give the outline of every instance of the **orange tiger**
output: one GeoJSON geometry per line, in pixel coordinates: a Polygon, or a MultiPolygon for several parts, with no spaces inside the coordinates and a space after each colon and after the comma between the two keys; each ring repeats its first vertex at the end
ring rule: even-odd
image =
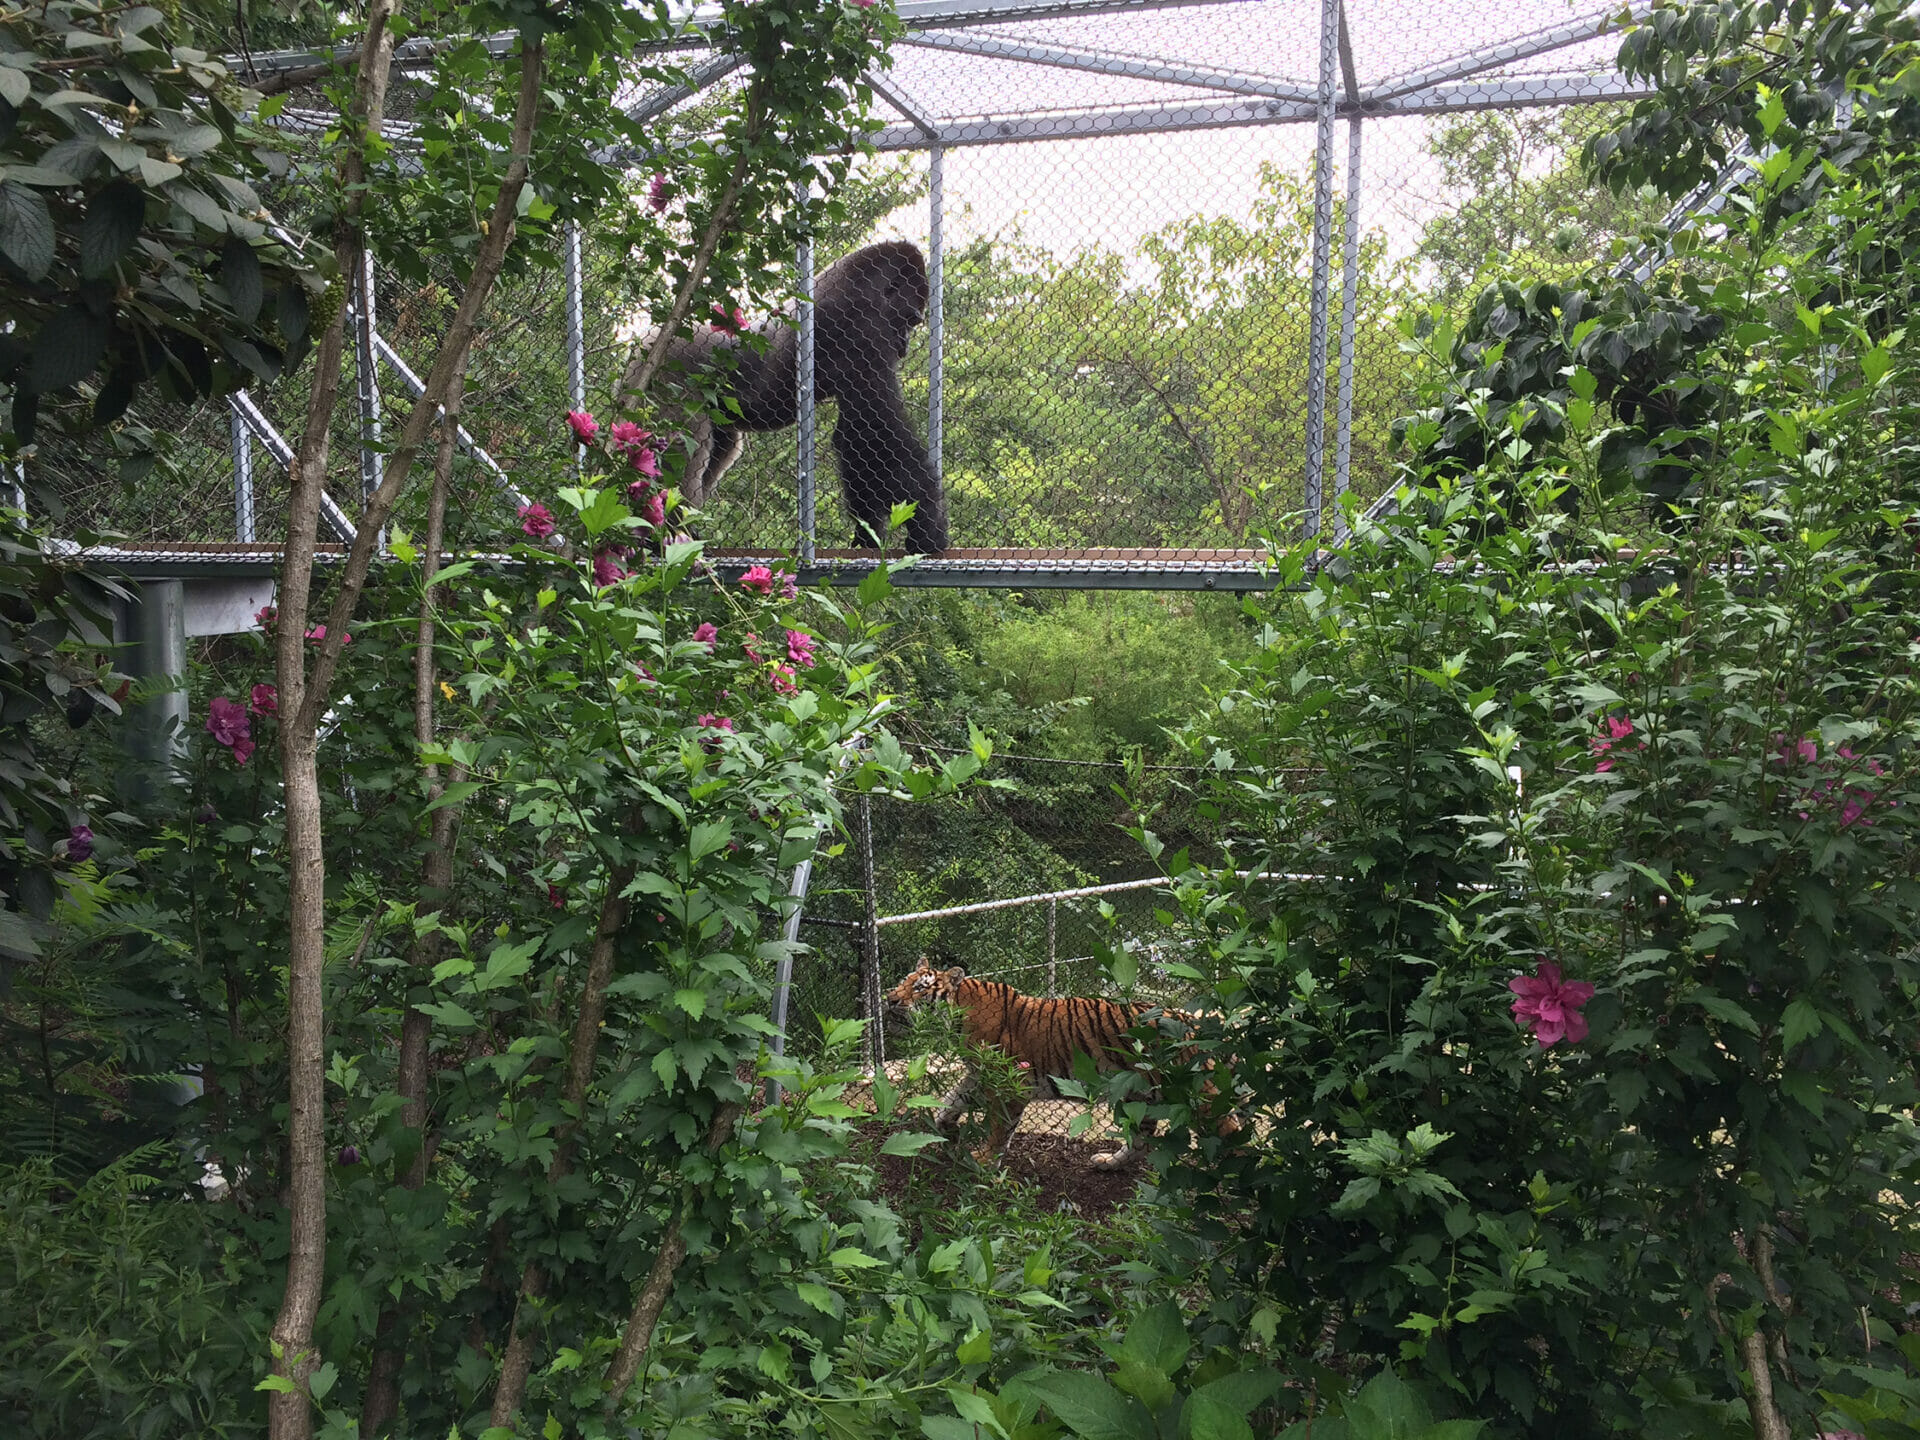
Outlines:
{"type": "MultiPolygon", "coordinates": [[[[995,1047],[1030,1066],[1039,1098],[1058,1098],[1053,1079],[1073,1077],[1075,1056],[1087,1055],[1099,1072],[1106,1073],[1125,1065],[1133,1051],[1127,1035],[1150,1011],[1190,1023],[1190,1017],[1154,1006],[1083,997],[1043,998],[1026,994],[1003,982],[967,977],[963,968],[935,969],[923,955],[916,968],[884,996],[890,1012],[899,1017],[929,1002],[949,1002],[961,1011],[963,1036],[970,1045],[995,1047]]],[[[957,1119],[978,1077],[971,1068],[934,1114],[934,1127],[945,1130],[957,1119]]],[[[996,1154],[1017,1125],[1028,1100],[1021,1099],[1008,1106],[1006,1115],[996,1115],[988,1146],[996,1154]]],[[[1136,1162],[1140,1152],[1130,1144],[1115,1153],[1096,1156],[1092,1163],[1102,1168],[1118,1168],[1136,1162]]],[[[1238,1131],[1238,1123],[1229,1117],[1220,1132],[1238,1131]]],[[[1150,1136],[1154,1122],[1148,1119],[1141,1128],[1150,1136]]]]}

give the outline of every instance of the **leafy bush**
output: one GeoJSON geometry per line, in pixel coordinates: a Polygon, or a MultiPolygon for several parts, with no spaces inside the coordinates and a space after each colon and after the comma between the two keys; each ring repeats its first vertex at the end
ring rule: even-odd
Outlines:
{"type": "MultiPolygon", "coordinates": [[[[1224,1317],[1250,1292],[1278,1303],[1282,1342],[1311,1353],[1324,1335],[1351,1366],[1395,1360],[1506,1434],[1782,1434],[1839,1422],[1833,1398],[1908,1386],[1899,1349],[1920,1144],[1913,1122],[1920,911],[1914,828],[1920,797],[1920,569],[1914,347],[1901,327],[1907,278],[1876,260],[1882,243],[1910,244],[1916,107],[1900,83],[1917,58],[1912,23],[1884,5],[1747,6],[1718,32],[1733,68],[1752,29],[1773,26],[1766,79],[1722,100],[1775,146],[1737,191],[1724,238],[1674,237],[1682,262],[1650,307],[1618,311],[1550,286],[1489,292],[1462,336],[1437,331],[1450,374],[1407,428],[1417,459],[1395,512],[1355,521],[1352,543],[1318,574],[1293,559],[1271,630],[1232,701],[1260,725],[1205,796],[1235,835],[1231,863],[1215,870],[1163,854],[1219,1013],[1168,1104],[1167,1184],[1214,1252],[1224,1317]],[[1231,1072],[1267,1143],[1227,1148],[1188,1119],[1222,1071],[1231,1072]],[[1831,85],[1852,99],[1851,131],[1819,133],[1831,85]],[[1283,773],[1304,760],[1319,772],[1304,788],[1283,773]]],[[[1659,14],[1628,50],[1663,86],[1606,153],[1659,170],[1656,117],[1684,104],[1721,7],[1659,14]]],[[[1198,729],[1187,740],[1197,761],[1218,748],[1198,729]]]]}

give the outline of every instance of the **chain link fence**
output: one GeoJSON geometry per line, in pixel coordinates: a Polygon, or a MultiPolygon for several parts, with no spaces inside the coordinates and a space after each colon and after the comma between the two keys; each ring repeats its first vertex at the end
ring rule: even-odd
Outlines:
{"type": "MultiPolygon", "coordinates": [[[[1065,583],[1192,583],[1245,566],[1259,538],[1328,530],[1341,492],[1370,500],[1392,483],[1392,420],[1406,410],[1421,374],[1417,342],[1435,311],[1467,302],[1494,264],[1529,276],[1575,272],[1655,216],[1642,199],[1594,189],[1577,166],[1580,143],[1638,93],[1613,70],[1614,23],[1647,7],[1576,0],[1485,0],[1439,7],[1406,0],[1270,0],[1083,8],[1032,0],[900,0],[906,33],[875,83],[878,129],[841,196],[858,223],[821,234],[794,281],[817,301],[796,333],[787,296],[753,296],[744,316],[714,315],[689,360],[723,351],[744,411],[731,425],[680,416],[707,539],[720,548],[826,550],[855,543],[892,501],[921,500],[916,542],[946,541],[955,583],[1029,583],[1053,568],[1065,583]],[[845,257],[891,241],[917,258],[849,284],[845,257]],[[1151,579],[1155,563],[1186,565],[1178,582],[1151,579]],[[768,346],[740,345],[739,330],[759,330],[768,346]]],[[[620,247],[588,234],[505,281],[476,346],[452,536],[454,543],[483,548],[510,534],[519,498],[555,484],[572,457],[560,416],[581,398],[607,405],[640,323],[643,286],[620,247]]],[[[49,441],[36,459],[75,526],[119,530],[139,544],[276,540],[284,530],[284,446],[300,429],[305,375],[248,396],[239,425],[226,402],[150,409],[136,418],[160,436],[161,464],[123,480],[111,435],[49,441]]],[[[398,426],[452,304],[456,275],[443,261],[410,255],[380,268],[333,434],[335,529],[350,527],[382,440],[398,426]]],[[[709,51],[689,50],[694,72],[721,75],[709,51]]],[[[695,117],[712,92],[672,102],[695,117]]],[[[657,114],[672,96],[635,96],[657,114]]]]}

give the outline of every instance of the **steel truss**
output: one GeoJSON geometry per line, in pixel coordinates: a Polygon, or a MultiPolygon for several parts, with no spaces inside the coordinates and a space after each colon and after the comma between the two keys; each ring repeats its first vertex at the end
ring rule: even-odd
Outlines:
{"type": "MultiPolygon", "coordinates": [[[[1649,90],[1610,70],[1518,73],[1512,69],[1578,46],[1652,9],[1652,0],[1633,0],[1413,70],[1362,83],[1348,23],[1347,0],[1293,0],[1318,7],[1317,65],[1312,76],[1281,75],[1068,42],[1022,27],[1034,22],[1233,6],[1238,11],[1275,8],[1282,0],[898,0],[905,49],[1166,85],[1183,97],[1154,103],[946,116],[882,71],[867,78],[898,120],[879,124],[868,138],[879,152],[927,151],[930,165],[929,452],[937,470],[941,462],[943,409],[944,155],[955,148],[1184,131],[1314,123],[1316,128],[1307,437],[1304,457],[1308,536],[1319,535],[1348,487],[1364,124],[1372,119],[1639,98],[1649,90]],[[1334,237],[1337,121],[1346,120],[1344,235],[1334,237]],[[1329,361],[1337,379],[1329,396],[1329,361]]],[[[903,585],[999,588],[1158,588],[1254,590],[1273,584],[1262,552],[1243,550],[961,551],[902,572],[903,585]]],[[[871,555],[816,551],[817,429],[812,389],[811,246],[795,254],[800,336],[797,556],[804,577],[854,584],[877,563],[871,555]]],[[[383,362],[408,393],[420,395],[423,385],[379,331],[370,286],[362,276],[352,300],[365,490],[377,483],[380,458],[378,368],[383,362]]],[[[636,118],[652,118],[688,101],[743,67],[743,58],[715,51],[717,10],[691,10],[680,33],[654,51],[698,54],[678,82],[649,90],[629,107],[636,118]]],[[[282,469],[293,450],[244,391],[231,400],[236,540],[253,540],[255,444],[282,469]]],[[[585,398],[582,274],[577,228],[567,234],[566,307],[571,388],[577,404],[585,398]]],[[[348,51],[261,52],[228,61],[237,74],[251,78],[297,73],[340,60],[348,51]]],[[[517,505],[527,498],[463,428],[458,442],[517,505]]],[[[403,72],[428,67],[449,42],[410,41],[396,49],[394,65],[403,72]]],[[[337,538],[351,540],[355,522],[328,496],[322,518],[337,538]]],[[[181,546],[139,552],[148,571],[181,546]]],[[[515,38],[501,34],[483,42],[496,54],[508,53],[515,38]]],[[[723,571],[764,556],[714,555],[723,571]]],[[[196,566],[232,564],[200,555],[196,566]]],[[[640,157],[608,156],[610,163],[635,163],[640,157]]]]}

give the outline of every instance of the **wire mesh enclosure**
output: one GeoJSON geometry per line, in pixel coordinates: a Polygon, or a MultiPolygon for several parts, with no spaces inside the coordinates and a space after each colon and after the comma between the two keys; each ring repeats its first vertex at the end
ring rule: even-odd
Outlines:
{"type": "MultiPolygon", "coordinates": [[[[916,1047],[904,1018],[880,999],[925,957],[938,968],[958,966],[976,978],[1001,981],[1037,997],[1112,996],[1101,950],[1131,951],[1139,976],[1132,1000],[1178,1007],[1191,988],[1165,969],[1180,956],[1164,911],[1163,877],[1128,829],[1139,817],[1113,787],[1128,776],[1121,765],[996,755],[983,775],[994,782],[936,802],[861,801],[848,818],[849,842],[814,865],[797,933],[809,948],[795,961],[782,1011],[790,1051],[817,1056],[825,1019],[868,1018],[868,1061],[898,1079],[916,1047]]],[[[1185,800],[1189,770],[1153,767],[1132,775],[1127,794],[1154,807],[1156,832],[1168,845],[1217,860],[1212,830],[1185,800]]],[[[1076,1101],[1039,1099],[1020,1118],[1022,1132],[1064,1135],[1087,1107],[1076,1101]]],[[[950,1036],[928,1054],[941,1086],[958,1076],[950,1036]]]]}
{"type": "MultiPolygon", "coordinates": [[[[678,423],[704,536],[718,549],[795,551],[808,564],[865,543],[894,502],[920,504],[902,544],[944,557],[917,570],[916,583],[1259,586],[1260,539],[1335,531],[1340,496],[1376,497],[1393,479],[1391,426],[1420,376],[1405,339],[1432,309],[1469,296],[1491,255],[1575,271],[1649,218],[1640,199],[1593,190],[1577,168],[1578,145],[1637,91],[1614,70],[1615,28],[1647,7],[1580,0],[1485,0],[1441,6],[1403,0],[901,0],[905,34],[873,85],[878,126],[842,193],[850,217],[800,252],[790,294],[751,297],[710,317],[659,388],[653,413],[678,423]],[[737,414],[697,404],[700,391],[740,402],[737,414]]],[[[571,455],[561,414],[575,404],[612,405],[644,312],[628,254],[576,230],[554,264],[531,267],[503,284],[476,349],[453,541],[482,549],[509,532],[518,503],[563,473],[571,455]]],[[[222,403],[139,416],[165,440],[160,467],[123,483],[107,435],[44,448],[38,459],[77,524],[125,532],[136,545],[276,541],[284,524],[284,467],[301,400],[294,382],[222,403]]],[[[349,534],[384,431],[410,399],[454,290],[430,258],[374,268],[353,293],[357,383],[336,422],[330,526],[349,534]]],[[[635,97],[635,108],[694,124],[739,62],[703,49],[696,30],[684,59],[692,83],[635,97]]]]}

